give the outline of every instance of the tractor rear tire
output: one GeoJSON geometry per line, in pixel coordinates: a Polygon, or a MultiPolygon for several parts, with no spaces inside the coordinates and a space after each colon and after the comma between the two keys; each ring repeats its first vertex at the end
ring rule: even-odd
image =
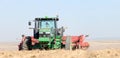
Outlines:
{"type": "Polygon", "coordinates": [[[65,49],[68,50],[72,49],[70,48],[71,46],[70,42],[71,44],[70,36],[67,36],[66,39],[65,49]]]}
{"type": "Polygon", "coordinates": [[[29,36],[28,35],[23,43],[22,48],[22,50],[32,50],[32,48],[31,37],[29,36]]]}

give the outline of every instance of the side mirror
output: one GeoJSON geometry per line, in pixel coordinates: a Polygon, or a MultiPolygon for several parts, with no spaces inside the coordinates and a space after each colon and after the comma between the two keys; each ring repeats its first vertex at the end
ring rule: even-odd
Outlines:
{"type": "Polygon", "coordinates": [[[85,37],[89,37],[89,35],[85,35],[85,37]]]}
{"type": "Polygon", "coordinates": [[[31,26],[31,22],[28,22],[28,25],[31,26]]]}

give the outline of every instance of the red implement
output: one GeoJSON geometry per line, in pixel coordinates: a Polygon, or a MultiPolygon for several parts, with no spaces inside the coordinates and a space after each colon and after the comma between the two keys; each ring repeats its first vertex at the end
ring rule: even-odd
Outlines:
{"type": "MultiPolygon", "coordinates": [[[[86,36],[85,35],[82,35],[78,36],[70,36],[71,38],[69,39],[71,39],[70,43],[71,41],[71,46],[75,48],[80,48],[85,49],[89,47],[89,43],[88,42],[84,42],[84,40],[86,36]]],[[[62,44],[64,44],[65,46],[66,42],[67,36],[63,36],[62,40],[62,44]]]]}

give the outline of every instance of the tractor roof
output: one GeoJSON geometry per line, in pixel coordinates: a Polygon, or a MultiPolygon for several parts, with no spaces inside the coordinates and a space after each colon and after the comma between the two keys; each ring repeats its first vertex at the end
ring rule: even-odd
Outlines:
{"type": "Polygon", "coordinates": [[[58,21],[60,19],[58,18],[36,18],[34,19],[39,21],[40,20],[54,20],[58,21]]]}

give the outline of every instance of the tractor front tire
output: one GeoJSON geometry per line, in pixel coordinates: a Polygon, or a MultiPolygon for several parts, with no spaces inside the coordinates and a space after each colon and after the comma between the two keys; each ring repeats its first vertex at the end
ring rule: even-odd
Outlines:
{"type": "Polygon", "coordinates": [[[22,50],[32,50],[32,48],[31,37],[29,36],[27,37],[26,37],[25,41],[24,41],[22,46],[22,50]]]}

